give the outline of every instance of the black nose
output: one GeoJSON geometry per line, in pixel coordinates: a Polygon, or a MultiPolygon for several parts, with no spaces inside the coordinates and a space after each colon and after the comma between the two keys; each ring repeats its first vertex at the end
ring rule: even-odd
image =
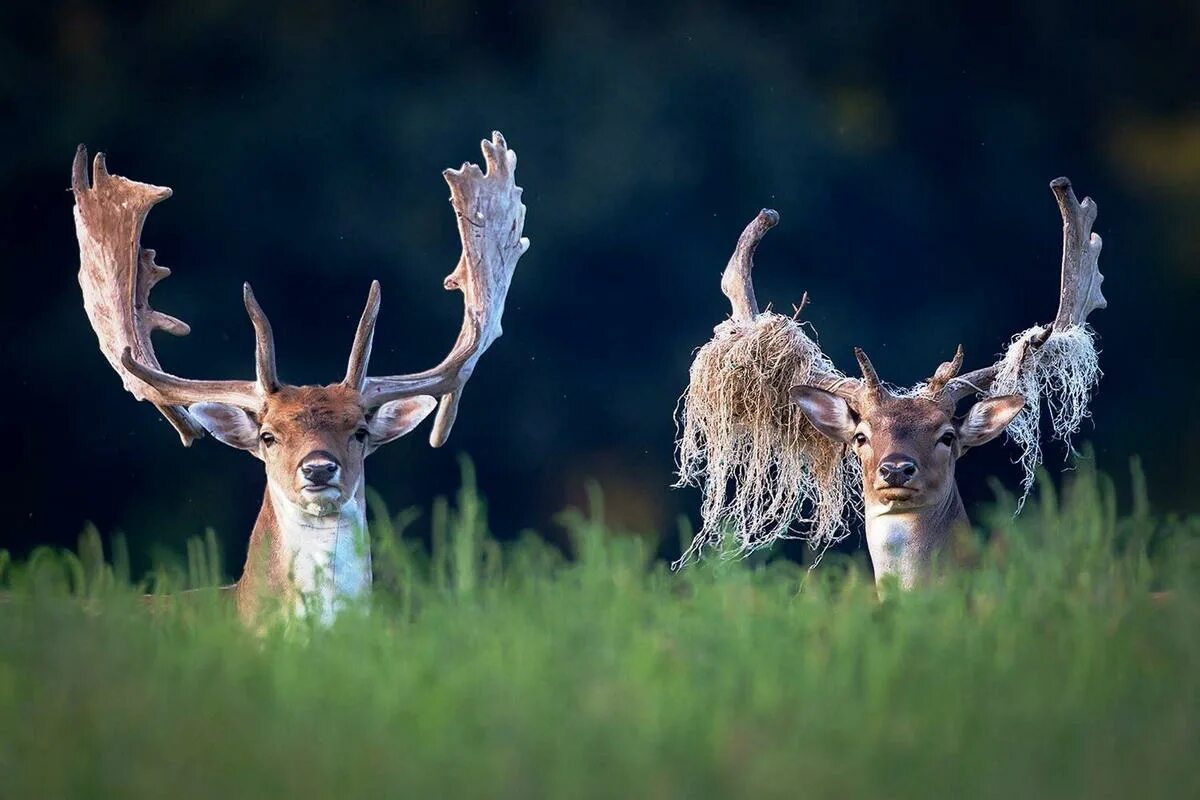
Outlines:
{"type": "Polygon", "coordinates": [[[331,481],[338,470],[338,466],[335,462],[324,460],[314,460],[302,464],[301,471],[306,480],[315,485],[324,485],[331,481]]]}
{"type": "Polygon", "coordinates": [[[881,463],[878,468],[878,476],[890,487],[903,487],[918,473],[917,465],[911,460],[901,456],[890,456],[881,463]]]}

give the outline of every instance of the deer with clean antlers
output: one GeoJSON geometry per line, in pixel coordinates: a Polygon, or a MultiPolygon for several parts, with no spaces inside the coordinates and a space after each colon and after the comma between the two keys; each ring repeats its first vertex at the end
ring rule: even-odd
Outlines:
{"type": "MultiPolygon", "coordinates": [[[[778,223],[777,212],[765,209],[746,227],[720,283],[732,306],[732,319],[718,327],[716,337],[696,358],[684,411],[688,426],[681,441],[682,483],[705,477],[706,539],[699,537],[691,550],[716,539],[712,532],[722,513],[756,530],[742,536],[743,551],[774,540],[800,515],[796,497],[818,506],[813,521],[831,528],[842,523],[841,486],[829,487],[849,475],[834,462],[851,453],[859,469],[868,548],[877,579],[893,574],[907,588],[926,578],[938,557],[944,558],[955,532],[969,525],[955,479],[956,462],[966,451],[999,436],[1025,409],[1036,445],[1037,406],[1026,409],[1027,399],[1037,400],[1038,387],[1067,394],[1071,419],[1054,427],[1066,437],[1086,414],[1087,392],[1098,375],[1086,321],[1091,311],[1105,307],[1098,267],[1101,239],[1091,232],[1097,209],[1090,197],[1079,203],[1066,177],[1050,183],[1064,220],[1059,310],[1053,322],[1018,335],[1004,358],[990,366],[960,375],[964,355],[960,345],[953,359],[940,365],[932,377],[909,390],[897,390],[882,381],[863,350],[855,348],[862,378],[851,378],[838,371],[794,319],[759,311],[751,278],[754,251],[766,232],[778,223]],[[752,406],[756,398],[710,390],[712,376],[723,369],[728,381],[748,383],[745,374],[766,371],[763,360],[783,364],[779,396],[767,398],[768,414],[754,418],[740,409],[720,409],[722,426],[713,423],[711,396],[723,397],[726,405],[752,406]],[[763,445],[758,434],[792,436],[792,449],[803,449],[798,488],[790,495],[766,484],[791,475],[775,442],[763,445]],[[732,348],[760,334],[759,322],[787,332],[786,344],[778,347],[763,339],[741,352],[732,348]],[[725,500],[725,479],[759,483],[732,501],[725,500]],[[961,399],[981,395],[962,416],[956,416],[961,399]],[[1037,364],[1044,350],[1057,350],[1058,362],[1037,364]],[[804,419],[820,436],[805,438],[804,419]],[[821,437],[838,446],[829,456],[829,451],[821,437]],[[1072,342],[1085,342],[1081,351],[1071,351],[1072,342]]],[[[742,390],[761,392],[766,380],[742,390]]]]}
{"type": "Polygon", "coordinates": [[[239,615],[251,622],[268,597],[300,611],[315,604],[326,621],[348,601],[368,592],[371,582],[370,554],[366,536],[363,469],[366,456],[415,428],[441,401],[429,440],[435,448],[447,441],[465,385],[483,352],[500,336],[504,304],[517,261],[530,244],[522,235],[525,211],[514,177],[516,156],[498,132],[481,143],[486,171],[471,163],[445,171],[462,246],[461,257],[444,288],[463,292],[465,313],[456,344],[440,364],[423,372],[372,378],[367,370],[380,302],[379,282],[373,282],[354,338],[344,379],[328,386],[293,386],[282,383],[277,375],[272,327],[246,283],[243,297],[256,337],[255,380],[192,380],[162,371],[150,338],[157,329],[179,336],[188,334],[189,326],[148,306],[150,288],[169,274],[139,242],[149,209],[171,195],[171,190],[109,174],[102,153],[96,156],[89,182],[86,150],[81,144],[74,160],[72,182],[84,304],[102,351],[131,395],[154,404],[178,432],[185,447],[207,432],[224,444],[247,451],[266,464],[267,485],[242,576],[232,588],[239,615]]]}

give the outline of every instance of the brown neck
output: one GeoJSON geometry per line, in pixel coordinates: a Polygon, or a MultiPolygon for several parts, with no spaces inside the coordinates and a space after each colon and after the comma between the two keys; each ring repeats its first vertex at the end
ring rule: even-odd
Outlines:
{"type": "Polygon", "coordinates": [[[887,575],[896,575],[902,588],[910,588],[928,579],[932,570],[933,562],[947,552],[955,532],[970,526],[957,486],[952,484],[949,492],[941,501],[918,509],[897,511],[890,504],[868,502],[865,511],[867,540],[877,583],[887,575]]]}
{"type": "Polygon", "coordinates": [[[260,512],[251,536],[244,571],[235,588],[238,612],[247,621],[253,621],[266,606],[277,605],[285,612],[312,610],[329,623],[344,604],[369,592],[371,581],[370,553],[365,522],[365,499],[362,489],[335,514],[321,517],[306,514],[268,485],[260,512]]]}

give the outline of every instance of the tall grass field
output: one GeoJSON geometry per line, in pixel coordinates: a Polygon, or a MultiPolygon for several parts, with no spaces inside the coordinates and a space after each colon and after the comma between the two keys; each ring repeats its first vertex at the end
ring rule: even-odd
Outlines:
{"type": "Polygon", "coordinates": [[[567,552],[533,536],[502,546],[488,532],[485,508],[468,473],[459,495],[425,513],[390,516],[376,496],[371,500],[375,588],[370,607],[344,614],[329,629],[300,622],[248,633],[214,591],[183,594],[147,607],[144,591],[216,584],[211,540],[190,547],[186,566],[132,582],[121,545],[86,531],[75,554],[40,550],[21,563],[0,560],[0,798],[270,798],[274,797],[559,798],[848,798],[1109,798],[1200,797],[1200,519],[1154,517],[1135,473],[1132,507],[1119,511],[1112,481],[1083,467],[1057,489],[1048,480],[1018,518],[1007,495],[979,517],[978,539],[959,542],[961,566],[928,589],[877,592],[866,563],[830,554],[814,569],[781,558],[738,561],[714,557],[676,572],[655,557],[656,540],[608,531],[598,493],[591,508],[563,514],[567,552]]]}

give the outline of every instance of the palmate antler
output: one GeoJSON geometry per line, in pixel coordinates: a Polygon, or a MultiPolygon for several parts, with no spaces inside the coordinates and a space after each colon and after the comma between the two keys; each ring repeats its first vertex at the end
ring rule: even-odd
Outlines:
{"type": "Polygon", "coordinates": [[[455,269],[443,282],[447,290],[462,290],[464,301],[464,319],[454,347],[438,366],[422,372],[384,377],[367,377],[367,366],[380,302],[378,282],[373,283],[353,346],[345,382],[360,389],[367,405],[376,406],[392,400],[419,395],[440,396],[440,407],[430,435],[430,444],[436,448],[446,441],[455,420],[462,391],[484,351],[502,334],[501,321],[507,294],[518,259],[529,248],[529,240],[522,236],[526,208],[521,202],[522,189],[515,184],[516,156],[499,132],[493,132],[492,139],[480,142],[487,171],[470,162],[457,169],[446,169],[443,174],[450,189],[463,251],[455,269]]]}
{"type": "Polygon", "coordinates": [[[80,280],[85,308],[104,355],[120,376],[125,388],[138,399],[151,401],[174,426],[186,446],[205,433],[184,406],[167,397],[132,373],[123,362],[123,354],[129,352],[138,363],[159,367],[150,336],[154,330],[163,330],[181,337],[191,330],[184,322],[149,308],[149,294],[152,287],[171,273],[168,269],[155,264],[155,251],[140,247],[141,231],[150,208],[171,195],[171,189],[133,181],[108,174],[103,153],[96,155],[89,181],[86,147],[78,146],[72,169],[72,188],[76,202],[74,213],[80,250],[80,280]]]}
{"type": "MultiPolygon", "coordinates": [[[[171,189],[140,183],[107,173],[102,153],[96,157],[91,184],[86,177],[86,150],[81,144],[74,159],[73,184],[81,259],[80,281],[87,311],[106,358],[120,375],[127,390],[140,400],[150,400],[174,424],[186,446],[205,433],[186,407],[197,402],[222,402],[253,412],[261,411],[265,398],[282,387],[276,371],[272,328],[247,283],[244,287],[244,301],[256,334],[256,380],[188,380],[163,371],[153,350],[150,333],[162,329],[179,336],[188,333],[187,325],[148,307],[149,290],[170,272],[154,263],[154,251],[140,248],[140,235],[150,207],[171,195],[171,189]]],[[[514,178],[516,156],[498,132],[481,144],[488,171],[468,163],[445,172],[462,242],[462,255],[455,270],[445,279],[445,288],[463,291],[465,308],[463,325],[454,347],[438,367],[418,373],[378,378],[365,376],[380,303],[380,283],[374,281],[354,341],[344,383],[359,390],[369,409],[393,400],[418,395],[441,396],[441,406],[429,440],[436,447],[444,443],[453,425],[462,389],[482,354],[501,334],[501,317],[516,263],[530,243],[522,234],[525,211],[514,178]]]]}
{"type": "MultiPolygon", "coordinates": [[[[1063,245],[1061,269],[1059,306],[1054,321],[1015,345],[1023,349],[1015,357],[1016,366],[1024,364],[1033,351],[1043,346],[1053,333],[1062,333],[1084,326],[1091,311],[1106,308],[1107,302],[1101,291],[1103,276],[1097,267],[1103,240],[1091,230],[1097,216],[1097,208],[1090,196],[1079,202],[1067,177],[1059,177],[1049,183],[1059,207],[1063,222],[1063,245]]],[[[991,387],[1007,357],[991,365],[960,376],[958,371],[962,364],[961,347],[952,371],[949,362],[928,383],[930,395],[952,410],[961,399],[976,394],[984,394],[991,387]]]]}
{"type": "Polygon", "coordinates": [[[125,388],[138,399],[151,401],[176,428],[185,447],[204,435],[204,430],[188,411],[186,406],[199,401],[223,402],[256,412],[261,406],[263,396],[278,389],[271,329],[248,284],[244,288],[245,303],[256,332],[257,381],[201,381],[184,379],[162,372],[151,342],[151,333],[160,329],[181,337],[191,330],[183,322],[149,308],[149,290],[171,272],[154,263],[155,251],[140,246],[141,232],[150,207],[171,196],[171,189],[137,182],[108,173],[103,152],[95,156],[90,183],[87,174],[87,150],[80,144],[74,160],[72,186],[76,201],[75,215],[81,265],[79,276],[86,310],[104,355],[121,377],[125,388]]]}

